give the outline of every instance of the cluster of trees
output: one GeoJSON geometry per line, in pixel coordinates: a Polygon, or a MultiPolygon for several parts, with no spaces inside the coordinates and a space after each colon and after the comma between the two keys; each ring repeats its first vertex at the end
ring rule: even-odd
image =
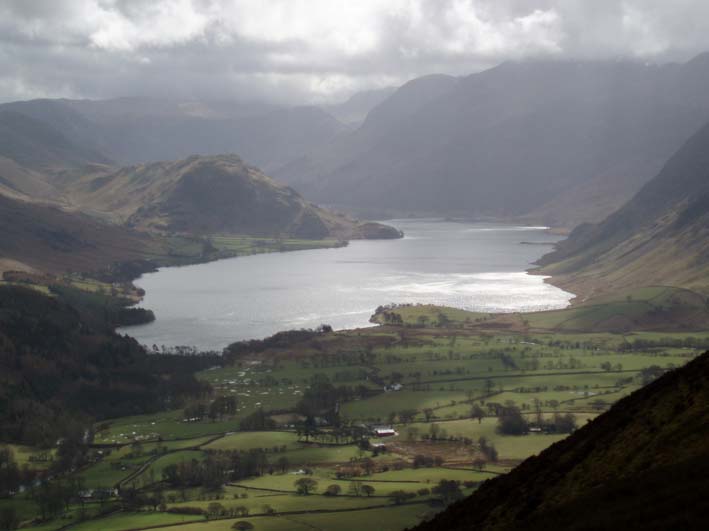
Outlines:
{"type": "Polygon", "coordinates": [[[621,371],[623,367],[622,363],[612,364],[608,361],[607,361],[600,364],[600,368],[606,371],[621,371]]]}
{"type": "Polygon", "coordinates": [[[257,457],[263,454],[253,454],[253,461],[246,459],[232,459],[228,456],[211,455],[201,461],[195,459],[167,465],[162,471],[162,480],[172,488],[179,489],[201,486],[207,490],[218,490],[228,481],[232,464],[235,460],[239,467],[244,467],[247,460],[254,475],[267,465],[257,457]]]}
{"type": "Polygon", "coordinates": [[[402,316],[398,313],[390,311],[385,311],[380,313],[379,313],[385,324],[398,325],[403,325],[404,322],[402,316]]]}
{"type": "Polygon", "coordinates": [[[321,335],[332,332],[332,326],[324,324],[315,329],[305,329],[285,331],[279,332],[267,338],[260,340],[252,340],[236,342],[231,344],[224,349],[223,356],[225,363],[233,365],[243,357],[251,354],[263,352],[270,349],[286,349],[291,347],[296,344],[310,341],[321,335]]]}
{"type": "Polygon", "coordinates": [[[463,497],[459,481],[442,479],[436,486],[431,489],[432,494],[439,496],[446,505],[458,500],[463,497]]]}
{"type": "Polygon", "coordinates": [[[183,409],[183,417],[186,419],[202,419],[206,417],[213,421],[221,420],[226,416],[232,416],[236,414],[238,401],[234,396],[219,396],[209,404],[201,403],[191,404],[183,409]]]}
{"type": "Polygon", "coordinates": [[[9,496],[18,490],[23,481],[23,472],[18,465],[15,459],[13,449],[6,447],[0,447],[0,498],[4,498],[9,496]]]}
{"type": "MultiPolygon", "coordinates": [[[[412,492],[401,490],[397,490],[390,493],[388,497],[394,504],[399,505],[403,504],[410,500],[420,496],[424,497],[432,494],[436,496],[443,504],[447,505],[461,499],[463,495],[460,481],[441,479],[438,484],[431,489],[425,488],[421,488],[416,492],[412,492]]],[[[469,486],[474,485],[470,482],[469,486]]]]}
{"type": "MultiPolygon", "coordinates": [[[[488,438],[481,436],[478,440],[478,446],[482,456],[489,461],[494,463],[498,461],[498,452],[493,444],[486,439],[488,438]]],[[[476,468],[483,468],[478,461],[476,468]]]]}
{"type": "Polygon", "coordinates": [[[326,416],[331,415],[336,412],[339,403],[350,401],[359,398],[366,398],[371,394],[369,389],[365,386],[361,385],[355,387],[347,386],[334,386],[326,375],[319,373],[312,376],[310,380],[309,385],[296,407],[297,411],[306,416],[326,416]]]}
{"type": "Polygon", "coordinates": [[[520,409],[514,406],[509,406],[500,409],[498,420],[498,424],[497,431],[502,434],[507,435],[525,435],[529,430],[529,425],[525,417],[521,413],[520,409]]]}
{"type": "Polygon", "coordinates": [[[264,449],[252,449],[248,451],[229,450],[225,451],[210,451],[205,461],[193,460],[167,465],[162,472],[162,481],[172,488],[179,490],[195,487],[201,487],[208,492],[219,492],[224,484],[230,481],[236,481],[251,477],[277,473],[285,474],[290,467],[290,462],[287,456],[282,455],[269,461],[269,455],[282,451],[284,447],[275,447],[264,449]]]}
{"type": "Polygon", "coordinates": [[[62,514],[68,510],[71,504],[78,501],[82,501],[81,494],[84,490],[83,478],[74,477],[66,480],[61,478],[51,481],[43,480],[38,487],[33,490],[33,498],[38,508],[39,513],[42,519],[52,518],[62,514]]]}
{"type": "MultiPolygon", "coordinates": [[[[245,517],[249,516],[250,511],[248,507],[242,505],[229,507],[226,507],[222,504],[218,502],[209,503],[205,512],[207,516],[212,518],[231,517],[245,517]]],[[[233,529],[238,529],[237,527],[233,527],[233,529]]]]}
{"type": "Polygon", "coordinates": [[[320,444],[338,445],[347,444],[356,444],[365,450],[369,448],[368,435],[369,437],[369,430],[362,426],[341,418],[336,412],[332,412],[326,416],[326,421],[329,425],[327,430],[320,429],[316,418],[310,415],[296,425],[296,432],[300,440],[306,442],[316,442],[320,444]]]}
{"type": "Polygon", "coordinates": [[[308,495],[317,491],[318,487],[318,482],[310,477],[303,477],[298,479],[293,483],[296,489],[296,493],[302,495],[308,495]]]}
{"type": "Polygon", "coordinates": [[[438,455],[434,456],[422,454],[418,454],[414,456],[413,462],[413,466],[415,469],[423,467],[427,467],[428,468],[441,466],[444,462],[444,458],[438,455]]]}
{"type": "Polygon", "coordinates": [[[111,312],[87,303],[75,306],[65,301],[66,291],[60,291],[50,298],[37,291],[17,286],[0,286],[0,372],[3,376],[3,385],[0,389],[0,420],[5,440],[41,447],[51,447],[78,424],[87,428],[96,420],[158,411],[168,406],[177,407],[187,399],[207,395],[212,391],[208,383],[197,381],[193,373],[212,361],[196,357],[189,359],[176,356],[150,356],[135,340],[114,334],[111,312]]]}
{"type": "Polygon", "coordinates": [[[359,481],[351,481],[349,487],[348,492],[350,495],[371,497],[375,494],[376,490],[372,485],[366,484],[359,481]]]}
{"type": "Polygon", "coordinates": [[[694,336],[689,336],[684,338],[680,338],[666,337],[655,340],[640,338],[636,338],[630,341],[627,341],[617,348],[621,351],[643,351],[661,348],[686,348],[704,351],[709,349],[709,338],[694,336]]]}
{"type": "Polygon", "coordinates": [[[3,507],[0,511],[0,531],[10,531],[18,528],[20,524],[20,519],[15,508],[11,506],[3,507]]]}
{"type": "Polygon", "coordinates": [[[239,424],[240,431],[265,431],[274,429],[277,425],[276,423],[263,409],[259,408],[259,409],[243,418],[239,424]]]}
{"type": "Polygon", "coordinates": [[[661,376],[666,372],[666,370],[656,365],[652,365],[652,366],[641,369],[638,377],[642,385],[647,385],[661,376]]]}
{"type": "MultiPolygon", "coordinates": [[[[506,406],[500,410],[497,429],[498,433],[506,435],[523,435],[529,432],[530,426],[530,422],[521,413],[520,409],[514,406],[506,406]]],[[[562,414],[556,413],[550,418],[544,418],[538,413],[537,418],[536,427],[547,433],[571,433],[577,428],[576,416],[570,413],[562,414]]]]}

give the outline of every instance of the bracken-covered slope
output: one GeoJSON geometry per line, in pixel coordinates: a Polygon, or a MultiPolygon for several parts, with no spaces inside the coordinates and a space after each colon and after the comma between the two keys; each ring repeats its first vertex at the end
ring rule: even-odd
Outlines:
{"type": "Polygon", "coordinates": [[[118,226],[107,224],[83,214],[67,212],[55,207],[30,203],[0,195],[0,276],[4,270],[23,270],[59,274],[69,271],[92,272],[104,272],[118,263],[147,259],[155,255],[168,253],[163,245],[150,236],[118,226]]]}
{"type": "Polygon", "coordinates": [[[293,189],[277,183],[257,169],[247,165],[236,155],[194,156],[176,162],[160,162],[122,168],[117,170],[97,165],[89,172],[83,171],[77,179],[67,173],[63,177],[68,196],[81,209],[138,229],[197,234],[223,233],[316,239],[331,237],[343,239],[364,238],[395,238],[401,236],[396,230],[377,224],[362,224],[320,208],[306,201],[293,189]]]}
{"type": "Polygon", "coordinates": [[[529,458],[508,474],[486,482],[470,497],[451,506],[432,520],[417,527],[417,531],[509,530],[525,529],[554,530],[636,529],[640,530],[705,529],[709,520],[709,419],[709,352],[673,371],[615,404],[609,411],[537,456],[529,458]]]}
{"type": "Polygon", "coordinates": [[[706,125],[691,138],[666,164],[659,174],[625,205],[599,224],[580,226],[553,252],[541,259],[542,271],[552,275],[554,283],[586,296],[623,287],[662,284],[688,288],[706,292],[709,288],[709,125],[706,125]]]}

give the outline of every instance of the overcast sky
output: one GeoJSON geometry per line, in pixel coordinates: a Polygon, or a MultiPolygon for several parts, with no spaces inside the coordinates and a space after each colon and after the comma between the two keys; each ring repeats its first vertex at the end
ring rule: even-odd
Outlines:
{"type": "Polygon", "coordinates": [[[42,97],[74,97],[103,98],[132,95],[171,96],[190,99],[213,98],[268,99],[289,102],[315,102],[342,99],[357,90],[395,85],[417,76],[430,73],[468,74],[510,59],[549,57],[572,58],[628,58],[661,62],[686,59],[709,48],[709,0],[0,0],[0,101],[42,97]]]}

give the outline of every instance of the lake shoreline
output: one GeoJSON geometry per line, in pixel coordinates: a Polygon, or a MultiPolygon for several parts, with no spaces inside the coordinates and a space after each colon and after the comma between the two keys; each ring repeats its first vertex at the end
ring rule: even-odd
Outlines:
{"type": "Polygon", "coordinates": [[[143,275],[138,285],[147,292],[141,304],[155,312],[158,321],[139,327],[120,327],[117,332],[130,334],[143,344],[189,345],[216,351],[234,341],[263,338],[283,330],[316,327],[326,322],[338,330],[371,326],[370,319],[378,305],[393,303],[422,303],[456,307],[472,311],[510,313],[567,307],[572,295],[537,280],[528,270],[539,257],[540,247],[520,245],[524,233],[551,244],[556,239],[541,228],[504,224],[470,224],[440,220],[392,220],[406,234],[406,238],[389,241],[357,240],[344,248],[311,250],[307,253],[291,253],[287,260],[273,259],[273,253],[241,256],[239,261],[220,260],[196,266],[161,268],[157,274],[143,275]]]}

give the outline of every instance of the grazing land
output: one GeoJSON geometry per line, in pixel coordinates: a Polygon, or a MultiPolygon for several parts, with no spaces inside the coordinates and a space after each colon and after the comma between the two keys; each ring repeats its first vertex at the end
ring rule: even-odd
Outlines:
{"type": "MultiPolygon", "coordinates": [[[[607,410],[612,404],[672,369],[686,364],[709,346],[709,331],[681,329],[679,321],[668,320],[661,330],[654,314],[692,316],[691,323],[704,323],[704,299],[691,292],[662,287],[642,289],[560,311],[505,315],[488,315],[430,306],[381,307],[372,319],[383,324],[374,328],[334,332],[327,329],[282,334],[266,340],[235,344],[227,348],[220,364],[197,373],[198,379],[211,385],[214,394],[208,399],[195,399],[179,409],[100,422],[96,427],[88,463],[66,477],[91,493],[81,504],[72,504],[32,529],[147,529],[169,524],[184,529],[230,529],[239,522],[247,522],[259,530],[302,529],[346,529],[350,525],[396,530],[428,518],[459,497],[474,491],[481,482],[507,472],[607,410]],[[631,320],[640,330],[603,330],[619,307],[638,307],[631,320]],[[393,430],[393,436],[376,437],[376,428],[393,430]],[[228,404],[215,413],[210,404],[228,404]]],[[[8,500],[28,524],[38,513],[30,491],[8,500]]],[[[24,461],[42,449],[22,447],[14,451],[24,461]]]]}

